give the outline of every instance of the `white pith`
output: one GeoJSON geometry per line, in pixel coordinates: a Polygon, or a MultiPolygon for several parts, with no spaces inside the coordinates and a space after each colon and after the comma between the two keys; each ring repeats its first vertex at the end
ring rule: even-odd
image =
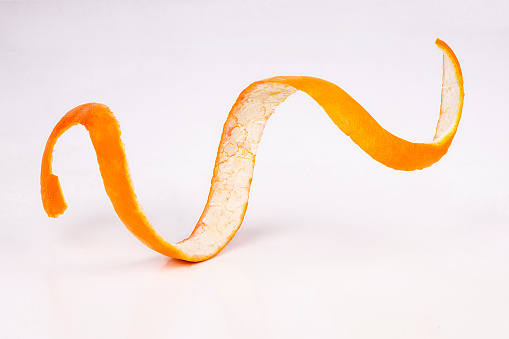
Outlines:
{"type": "Polygon", "coordinates": [[[454,127],[457,123],[460,117],[458,113],[461,104],[460,95],[460,87],[459,80],[456,74],[457,71],[451,58],[447,53],[444,53],[443,64],[443,72],[442,85],[441,100],[440,117],[437,126],[436,133],[434,137],[434,142],[442,138],[452,131],[454,127]]]}
{"type": "Polygon", "coordinates": [[[277,106],[297,91],[292,86],[274,83],[258,84],[245,94],[243,99],[234,106],[227,119],[219,148],[208,200],[203,213],[192,235],[187,239],[174,245],[189,256],[201,256],[216,252],[221,248],[225,246],[241,225],[247,205],[257,149],[265,126],[268,119],[272,114],[277,106]]]}

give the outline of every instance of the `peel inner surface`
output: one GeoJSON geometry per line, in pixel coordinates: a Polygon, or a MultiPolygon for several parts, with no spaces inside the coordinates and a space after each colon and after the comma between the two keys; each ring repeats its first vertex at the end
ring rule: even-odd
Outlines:
{"type": "Polygon", "coordinates": [[[414,143],[401,139],[382,128],[364,108],[339,87],[322,79],[302,76],[274,77],[253,83],[241,93],[229,114],[224,126],[216,160],[208,199],[202,215],[190,237],[176,244],[169,243],[156,232],[146,216],[137,200],[128,167],[118,122],[107,106],[95,103],[84,104],[69,111],[56,125],[47,142],[41,165],[41,194],[44,208],[49,217],[59,217],[67,208],[58,178],[52,172],[52,153],[57,140],[67,129],[78,124],[84,125],[89,132],[97,157],[105,188],[116,212],[126,227],[141,241],[153,250],[168,256],[190,261],[202,261],[213,257],[232,239],[242,222],[246,211],[257,149],[266,123],[277,106],[298,90],[305,92],[320,104],[335,124],[372,158],[391,168],[408,171],[425,168],[438,161],[447,151],[456,132],[461,116],[464,95],[461,71],[458,61],[451,49],[442,41],[437,39],[436,43],[444,54],[442,95],[439,121],[433,141],[428,143],[414,143]]]}

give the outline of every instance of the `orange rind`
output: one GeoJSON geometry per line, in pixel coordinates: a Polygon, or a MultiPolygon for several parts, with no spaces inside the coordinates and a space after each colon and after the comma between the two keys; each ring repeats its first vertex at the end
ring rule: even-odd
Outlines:
{"type": "Polygon", "coordinates": [[[303,76],[274,77],[253,83],[242,92],[233,106],[225,123],[214,168],[210,191],[205,208],[193,232],[187,239],[175,244],[167,242],[155,230],[144,213],[136,197],[125,154],[118,122],[107,106],[95,103],[84,104],[69,111],[56,125],[47,142],[42,161],[41,172],[41,192],[44,209],[50,217],[59,217],[67,208],[58,177],[52,173],[52,153],[57,140],[66,130],[75,125],[82,124],[88,131],[94,147],[106,191],[117,214],[128,230],[147,246],[166,256],[194,262],[206,260],[217,254],[233,237],[241,225],[246,211],[258,144],[261,138],[265,124],[277,106],[298,90],[307,93],[324,109],[334,123],[362,149],[375,160],[393,169],[409,171],[425,168],[438,161],[447,151],[455,135],[461,116],[464,95],[462,74],[458,60],[451,49],[442,41],[437,39],[436,43],[443,53],[443,72],[440,114],[433,142],[425,143],[414,143],[401,139],[382,128],[366,110],[343,90],[334,84],[321,79],[303,76]]]}

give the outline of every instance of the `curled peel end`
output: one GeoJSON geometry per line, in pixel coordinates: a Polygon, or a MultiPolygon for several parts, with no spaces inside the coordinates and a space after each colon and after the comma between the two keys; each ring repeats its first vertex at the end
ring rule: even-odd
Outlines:
{"type": "Polygon", "coordinates": [[[41,191],[43,206],[46,213],[49,217],[56,218],[64,213],[67,207],[62,191],[58,176],[51,174],[45,178],[47,180],[42,180],[41,191]]]}
{"type": "Polygon", "coordinates": [[[462,71],[458,60],[455,54],[449,46],[443,41],[438,39],[434,42],[441,50],[443,54],[443,72],[442,89],[440,111],[440,118],[437,125],[436,133],[434,137],[434,142],[450,144],[459,124],[461,117],[464,98],[464,89],[462,71]]]}
{"type": "Polygon", "coordinates": [[[455,54],[451,48],[443,41],[439,39],[436,39],[435,43],[442,51],[445,55],[450,58],[453,65],[454,66],[455,74],[461,90],[461,98],[463,98],[464,94],[463,81],[463,77],[460,65],[458,60],[455,54]]]}

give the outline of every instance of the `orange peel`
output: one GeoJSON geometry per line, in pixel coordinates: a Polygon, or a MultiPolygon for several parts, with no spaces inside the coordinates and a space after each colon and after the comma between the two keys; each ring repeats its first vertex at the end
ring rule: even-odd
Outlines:
{"type": "Polygon", "coordinates": [[[321,79],[304,76],[273,77],[253,83],[242,92],[233,106],[225,123],[214,168],[210,191],[205,208],[192,234],[186,240],[173,244],[163,239],[155,230],[144,213],[136,197],[120,135],[121,131],[117,120],[107,106],[95,103],[84,104],[69,111],[56,125],[47,142],[41,165],[41,193],[44,208],[49,217],[59,217],[67,208],[58,177],[52,173],[52,153],[57,140],[68,128],[78,124],[84,125],[89,132],[96,154],[106,191],[117,214],[128,230],[147,246],[163,255],[194,262],[206,260],[217,254],[232,239],[242,222],[246,211],[257,149],[265,124],[277,106],[297,90],[307,93],[322,107],[334,123],[362,149],[375,160],[393,169],[409,171],[425,168],[438,161],[447,151],[455,135],[461,116],[464,95],[462,74],[458,60],[447,44],[437,38],[436,45],[443,51],[443,70],[440,115],[433,141],[428,143],[413,143],[397,137],[381,127],[365,109],[344,91],[334,84],[321,79]]]}

